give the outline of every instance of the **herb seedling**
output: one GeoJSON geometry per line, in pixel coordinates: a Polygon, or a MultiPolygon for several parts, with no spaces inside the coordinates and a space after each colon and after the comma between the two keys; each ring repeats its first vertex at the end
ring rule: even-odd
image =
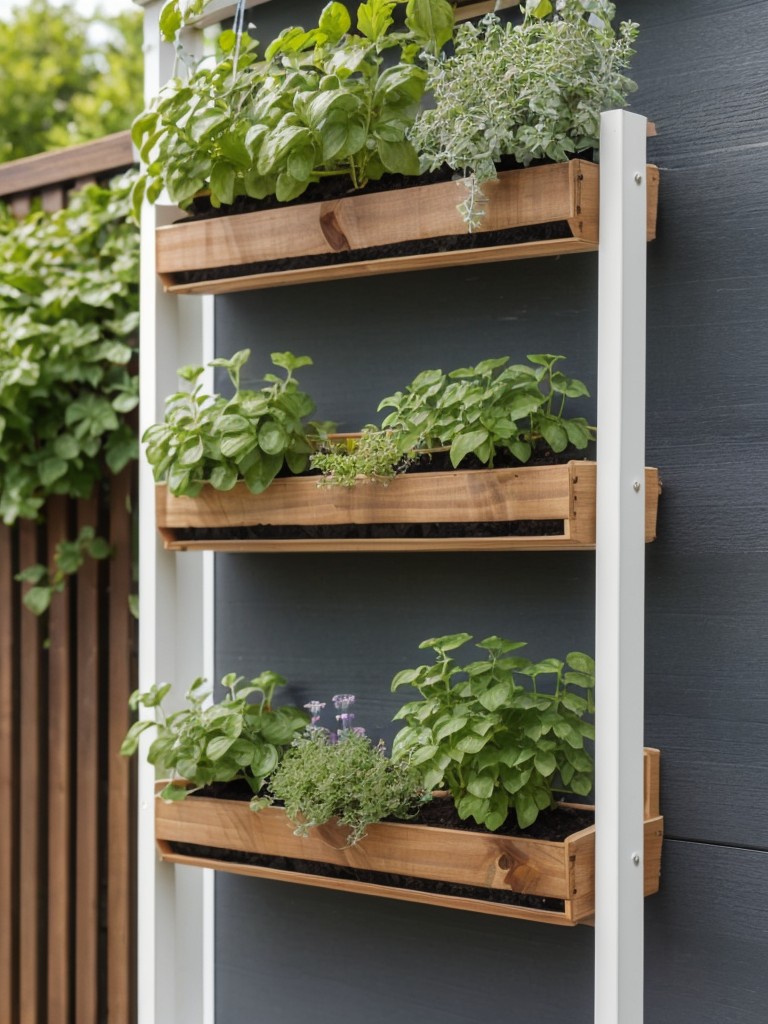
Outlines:
{"type": "Polygon", "coordinates": [[[391,432],[395,444],[403,451],[449,446],[451,464],[457,468],[468,454],[475,455],[481,463],[492,467],[498,450],[505,449],[522,463],[529,460],[537,443],[542,442],[554,452],[560,453],[570,445],[582,451],[596,435],[594,430],[583,417],[565,418],[564,413],[567,398],[588,397],[589,392],[583,382],[565,376],[556,366],[564,356],[542,354],[527,356],[530,365],[508,365],[508,357],[485,360],[473,367],[457,369],[445,375],[440,369],[421,372],[405,390],[383,400],[378,409],[392,409],[383,421],[382,428],[391,432]]]}
{"type": "Polygon", "coordinates": [[[309,357],[296,357],[291,352],[272,353],[272,363],[285,371],[284,379],[272,373],[265,375],[266,386],[257,391],[240,388],[240,372],[251,354],[246,348],[229,359],[214,359],[210,365],[227,369],[235,394],[229,399],[216,395],[205,395],[198,381],[204,369],[196,365],[182,368],[178,375],[189,384],[189,390],[174,394],[167,399],[164,422],[149,427],[143,438],[156,480],[167,479],[169,491],[175,495],[197,496],[206,481],[218,490],[229,490],[242,478],[252,493],[262,493],[285,464],[294,473],[301,473],[308,467],[311,448],[302,422],[314,409],[314,402],[300,390],[294,375],[295,370],[312,363],[309,357]]]}
{"type": "Polygon", "coordinates": [[[584,748],[585,739],[594,738],[594,728],[583,716],[593,712],[594,664],[589,656],[574,651],[563,660],[549,658],[536,663],[513,653],[526,645],[492,635],[476,645],[486,657],[460,667],[450,654],[470,641],[471,635],[463,633],[423,641],[419,648],[434,650],[437,662],[398,672],[392,683],[393,692],[406,684],[418,690],[422,699],[406,703],[394,717],[407,723],[394,738],[393,759],[421,767],[426,787],[446,786],[450,791],[461,819],[471,818],[492,831],[499,829],[513,809],[521,828],[532,825],[541,810],[555,806],[556,791],[587,795],[592,789],[592,759],[584,748]]]}
{"type": "Polygon", "coordinates": [[[364,838],[369,825],[389,817],[405,818],[413,816],[425,796],[420,770],[412,767],[404,759],[395,764],[385,754],[382,742],[375,744],[357,729],[340,729],[337,741],[332,743],[324,730],[314,729],[298,738],[269,779],[269,790],[273,798],[283,802],[288,816],[294,824],[296,835],[306,836],[311,829],[336,818],[340,824],[349,828],[347,845],[354,845],[364,838]]]}
{"type": "Polygon", "coordinates": [[[163,800],[181,800],[194,790],[219,782],[244,779],[253,791],[252,809],[258,810],[270,802],[261,793],[266,777],[276,768],[282,755],[300,731],[305,728],[308,718],[304,711],[292,706],[273,707],[274,691],[285,684],[285,679],[271,671],[266,671],[248,682],[233,673],[226,675],[221,682],[229,694],[218,703],[208,704],[209,693],[202,678],[196,679],[186,694],[187,707],[166,715],[162,704],[171,688],[169,684],[155,685],[145,692],[135,691],[129,702],[134,710],[140,706],[157,710],[161,716],[159,720],[139,720],[130,727],[120,752],[128,757],[136,751],[140,735],[147,729],[156,728],[156,735],[149,749],[148,759],[162,775],[170,775],[170,780],[160,793],[163,800]],[[189,786],[175,784],[175,780],[185,781],[189,786]],[[249,700],[254,694],[259,696],[258,702],[249,700]]]}
{"type": "MultiPolygon", "coordinates": [[[[176,77],[134,122],[133,139],[147,168],[133,193],[136,213],[144,195],[153,202],[165,187],[172,200],[184,206],[202,189],[206,189],[214,206],[229,204],[241,194],[258,199],[273,195],[282,203],[300,196],[311,183],[326,177],[344,177],[355,190],[387,173],[419,174],[419,156],[406,135],[418,113],[427,73],[417,62],[425,52],[437,53],[453,34],[453,10],[447,0],[368,0],[357,7],[355,29],[347,6],[336,1],[325,5],[315,28],[288,27],[258,56],[258,44],[245,35],[239,40],[232,30],[221,33],[216,64],[202,63],[185,81],[176,77]],[[394,30],[394,10],[405,4],[405,28],[394,30]]],[[[176,0],[167,6],[166,32],[173,36],[183,21],[183,12],[176,0]]]]}

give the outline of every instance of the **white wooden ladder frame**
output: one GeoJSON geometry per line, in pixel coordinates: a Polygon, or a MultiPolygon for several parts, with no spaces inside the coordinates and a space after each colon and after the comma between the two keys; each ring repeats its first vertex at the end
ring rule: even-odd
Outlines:
{"type": "MultiPolygon", "coordinates": [[[[601,126],[600,233],[598,299],[598,444],[595,648],[597,668],[596,817],[595,1024],[641,1024],[643,1020],[643,794],[645,350],[646,261],[646,118],[622,111],[604,113],[601,126]]],[[[214,917],[212,872],[160,864],[155,851],[153,819],[154,773],[142,757],[139,790],[139,875],[138,1018],[141,1024],[214,1024],[214,917]]],[[[173,681],[179,701],[187,683],[201,673],[213,680],[213,563],[211,554],[164,552],[154,524],[154,485],[149,465],[142,458],[140,474],[140,682],[173,681]]],[[[142,222],[141,321],[141,430],[162,417],[164,396],[177,389],[176,367],[209,359],[213,351],[213,298],[164,295],[155,274],[154,235],[156,226],[173,218],[170,210],[145,206],[142,222]]],[[[145,11],[146,97],[154,96],[171,74],[173,49],[160,41],[158,22],[164,0],[135,0],[145,11]]],[[[228,0],[215,0],[197,27],[231,16],[236,5],[228,0]]],[[[199,33],[190,28],[184,46],[194,51],[199,33]]],[[[249,8],[269,0],[249,0],[249,8]]]]}

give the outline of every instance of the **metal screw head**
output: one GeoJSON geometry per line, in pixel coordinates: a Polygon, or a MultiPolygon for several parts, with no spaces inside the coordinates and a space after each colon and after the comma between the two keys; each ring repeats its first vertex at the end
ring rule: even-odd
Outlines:
{"type": "Polygon", "coordinates": [[[640,856],[637,852],[632,855],[632,861],[635,866],[639,866],[640,862],[640,856]]]}
{"type": "Polygon", "coordinates": [[[642,174],[640,172],[636,172],[634,176],[634,180],[637,185],[638,185],[642,184],[643,178],[642,174]]]}
{"type": "Polygon", "coordinates": [[[639,492],[641,488],[641,484],[638,480],[633,483],[633,490],[637,493],[639,492]]]}

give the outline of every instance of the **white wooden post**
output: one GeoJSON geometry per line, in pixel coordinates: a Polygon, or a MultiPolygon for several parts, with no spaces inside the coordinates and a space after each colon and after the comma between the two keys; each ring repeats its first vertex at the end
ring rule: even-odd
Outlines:
{"type": "MultiPolygon", "coordinates": [[[[154,771],[145,761],[150,738],[145,735],[139,752],[138,985],[138,1020],[143,1024],[213,1024],[213,873],[164,865],[157,858],[154,840],[154,771]]],[[[188,686],[197,675],[212,676],[212,555],[189,554],[178,556],[163,550],[154,522],[154,480],[145,458],[140,459],[140,631],[139,684],[143,690],[154,682],[172,682],[174,703],[180,704],[188,686]]],[[[212,298],[170,297],[162,292],[155,270],[155,227],[176,217],[179,211],[145,206],[141,225],[140,432],[162,417],[165,396],[180,388],[176,370],[183,364],[204,362],[212,356],[212,298]]],[[[172,46],[161,42],[158,23],[164,0],[137,0],[144,8],[145,95],[150,99],[171,76],[174,55],[172,46]]],[[[195,34],[184,45],[189,50],[195,46],[195,34]]]]}
{"type": "Polygon", "coordinates": [[[643,732],[644,710],[645,305],[646,297],[646,118],[622,110],[602,115],[600,154],[600,220],[598,346],[598,428],[596,595],[596,838],[595,1024],[643,1024],[643,732]]]}

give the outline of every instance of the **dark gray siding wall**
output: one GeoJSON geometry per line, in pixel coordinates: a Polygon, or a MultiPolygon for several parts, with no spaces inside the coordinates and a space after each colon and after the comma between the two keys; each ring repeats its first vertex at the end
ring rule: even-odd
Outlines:
{"type": "MultiPolygon", "coordinates": [[[[663,168],[659,238],[649,248],[648,359],[648,464],[660,466],[664,480],[659,539],[648,551],[646,742],[662,749],[662,799],[667,828],[661,893],[647,901],[646,1019],[654,1024],[754,1024],[765,1021],[768,875],[766,624],[766,477],[768,277],[768,181],[763,163],[768,141],[768,3],[740,0],[724,5],[710,0],[620,2],[620,14],[642,22],[633,107],[656,121],[660,135],[649,142],[649,157],[663,168]]],[[[592,1022],[593,936],[587,927],[569,930],[223,875],[217,881],[217,1024],[385,1024],[476,1024],[509,1020],[592,1022]]],[[[427,636],[462,630],[526,640],[534,658],[593,646],[593,559],[589,554],[508,555],[217,556],[217,670],[255,674],[268,666],[288,676],[296,703],[348,690],[358,694],[358,720],[374,735],[392,736],[391,716],[401,700],[389,694],[389,680],[398,669],[419,663],[418,643],[427,636]]],[[[568,355],[567,369],[595,388],[596,257],[579,256],[233,295],[217,300],[217,344],[220,355],[250,345],[253,380],[266,371],[269,351],[287,348],[315,359],[299,378],[318,403],[318,413],[352,429],[376,417],[376,403],[428,366],[450,368],[491,356],[554,350],[568,355]]],[[[308,21],[320,3],[271,3],[253,12],[263,40],[288,22],[308,21]]]]}

